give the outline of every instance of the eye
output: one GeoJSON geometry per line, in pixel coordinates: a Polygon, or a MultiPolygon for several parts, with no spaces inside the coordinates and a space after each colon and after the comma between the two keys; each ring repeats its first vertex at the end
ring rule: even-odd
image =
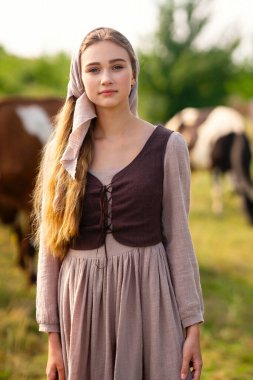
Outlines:
{"type": "Polygon", "coordinates": [[[92,68],[88,69],[88,72],[92,73],[96,73],[95,74],[99,72],[99,68],[97,67],[90,67],[92,68]]]}
{"type": "Polygon", "coordinates": [[[113,70],[117,70],[116,71],[123,69],[123,66],[119,64],[113,66],[113,70]]]}

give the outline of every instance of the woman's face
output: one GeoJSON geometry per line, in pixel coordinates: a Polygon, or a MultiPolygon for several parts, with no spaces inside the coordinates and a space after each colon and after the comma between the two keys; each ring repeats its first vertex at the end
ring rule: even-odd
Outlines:
{"type": "Polygon", "coordinates": [[[113,108],[123,106],[129,107],[128,98],[131,90],[131,86],[135,83],[135,81],[129,56],[127,51],[122,47],[110,41],[102,41],[94,44],[85,49],[81,56],[82,79],[87,96],[97,107],[108,108],[113,108]]]}

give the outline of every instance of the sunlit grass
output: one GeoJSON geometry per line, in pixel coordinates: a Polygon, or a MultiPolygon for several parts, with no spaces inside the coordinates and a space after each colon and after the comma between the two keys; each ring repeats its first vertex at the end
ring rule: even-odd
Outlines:
{"type": "Polygon", "coordinates": [[[5,228],[0,230],[0,249],[1,253],[0,258],[0,343],[0,379],[18,379],[22,380],[29,379],[45,379],[44,372],[46,356],[46,340],[44,334],[38,334],[37,325],[35,321],[35,288],[28,285],[27,279],[23,272],[19,270],[15,264],[16,262],[15,248],[8,229],[5,228]]]}
{"type": "MultiPolygon", "coordinates": [[[[253,380],[253,230],[253,226],[248,225],[241,209],[240,199],[231,192],[228,180],[224,180],[224,215],[218,218],[211,213],[210,180],[208,173],[192,173],[192,189],[190,222],[193,240],[200,266],[205,308],[205,323],[201,328],[204,368],[202,380],[253,380]]],[[[8,229],[0,229],[0,336],[0,379],[21,380],[45,379],[46,354],[47,346],[46,334],[38,333],[37,325],[35,321],[35,287],[28,288],[26,277],[15,265],[15,250],[8,229]]]]}
{"type": "Polygon", "coordinates": [[[200,266],[202,283],[205,305],[205,324],[202,328],[202,342],[204,366],[202,380],[226,380],[248,380],[253,379],[253,279],[252,273],[253,267],[253,226],[248,225],[242,210],[240,199],[231,191],[228,180],[224,180],[224,213],[222,217],[216,217],[211,212],[210,179],[207,173],[194,173],[192,177],[192,202],[190,222],[192,234],[200,266]]]}

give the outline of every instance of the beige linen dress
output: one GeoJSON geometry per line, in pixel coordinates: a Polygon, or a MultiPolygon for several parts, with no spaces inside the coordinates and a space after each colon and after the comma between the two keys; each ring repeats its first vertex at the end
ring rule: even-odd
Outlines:
{"type": "MultiPolygon", "coordinates": [[[[97,249],[87,250],[70,250],[62,263],[50,256],[42,236],[39,254],[37,294],[37,319],[40,331],[51,331],[60,332],[66,377],[67,380],[180,380],[180,372],[182,361],[182,349],[185,336],[185,328],[190,325],[203,322],[203,303],[199,275],[199,270],[189,230],[188,219],[190,196],[190,173],[188,149],[180,133],[174,132],[168,141],[164,159],[164,175],[162,220],[163,232],[168,242],[166,246],[161,242],[153,246],[143,247],[129,247],[117,242],[111,234],[107,234],[106,242],[108,261],[106,266],[104,245],[98,249],[98,265],[105,268],[100,269],[95,265],[97,249]]],[[[106,186],[110,183],[113,175],[121,169],[103,172],[90,171],[106,186]]],[[[190,372],[186,380],[192,379],[190,372]]]]}

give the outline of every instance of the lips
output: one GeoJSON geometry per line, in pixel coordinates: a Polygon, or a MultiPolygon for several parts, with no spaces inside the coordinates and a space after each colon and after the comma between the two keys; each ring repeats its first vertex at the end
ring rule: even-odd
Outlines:
{"type": "Polygon", "coordinates": [[[100,92],[98,93],[100,94],[112,94],[118,92],[115,90],[104,90],[100,92]]]}

